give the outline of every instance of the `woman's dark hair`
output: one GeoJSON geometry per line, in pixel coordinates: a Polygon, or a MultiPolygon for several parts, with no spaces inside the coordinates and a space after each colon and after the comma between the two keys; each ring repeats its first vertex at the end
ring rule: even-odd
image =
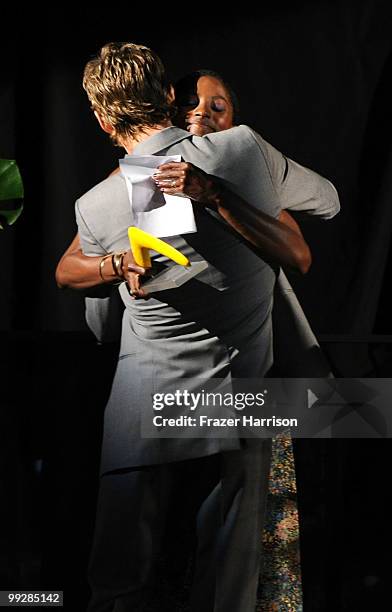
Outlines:
{"type": "Polygon", "coordinates": [[[199,69],[188,74],[178,80],[175,85],[175,103],[177,107],[184,105],[181,100],[184,100],[192,93],[196,92],[197,88],[197,83],[200,78],[204,76],[212,77],[220,81],[228,93],[233,107],[233,124],[238,125],[240,118],[240,112],[238,99],[236,94],[232,87],[231,87],[219,73],[211,70],[199,69]]]}

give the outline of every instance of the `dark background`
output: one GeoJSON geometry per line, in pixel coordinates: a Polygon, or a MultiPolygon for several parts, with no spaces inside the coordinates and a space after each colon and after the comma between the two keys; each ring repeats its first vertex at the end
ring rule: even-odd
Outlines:
{"type": "MultiPolygon", "coordinates": [[[[390,292],[392,209],[391,111],[392,107],[392,9],[387,2],[368,1],[312,2],[294,1],[273,8],[231,9],[223,5],[214,11],[208,5],[146,6],[144,11],[133,6],[75,9],[65,5],[50,12],[6,16],[1,26],[0,158],[17,159],[25,182],[25,211],[15,226],[0,233],[0,350],[1,365],[0,460],[0,588],[64,588],[71,610],[86,597],[85,570],[94,514],[102,418],[115,349],[96,346],[84,323],[82,295],[58,290],[53,277],[57,261],[75,233],[73,205],[76,198],[113,170],[121,154],[98,128],[80,83],[84,64],[106,42],[123,39],[151,46],[162,58],[173,80],[200,66],[221,72],[239,94],[242,122],[251,125],[282,152],[331,179],[340,193],[342,212],[328,223],[297,217],[313,253],[313,269],[303,278],[291,278],[302,304],[338,376],[392,377],[392,333],[390,292]]],[[[302,440],[296,444],[304,581],[305,611],[365,610],[384,601],[389,585],[388,496],[390,440],[302,440]]]]}

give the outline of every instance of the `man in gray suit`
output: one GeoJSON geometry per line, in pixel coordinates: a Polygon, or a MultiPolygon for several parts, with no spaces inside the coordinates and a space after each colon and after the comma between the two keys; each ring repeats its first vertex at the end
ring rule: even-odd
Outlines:
{"type": "MultiPolygon", "coordinates": [[[[141,438],[142,411],[151,405],[151,397],[159,380],[175,391],[183,381],[217,378],[229,383],[235,378],[262,378],[272,365],[271,305],[275,274],[273,267],[253,252],[204,206],[195,204],[196,233],[172,237],[169,242],[193,261],[203,258],[210,262],[207,270],[180,288],[155,294],[148,302],[133,300],[125,283],[120,284],[120,293],[125,306],[119,360],[105,416],[101,469],[101,483],[89,575],[92,592],[90,612],[102,612],[144,609],[162,536],[171,490],[200,469],[207,474],[197,501],[198,550],[191,604],[193,611],[254,612],[259,566],[259,548],[269,473],[270,441],[228,438],[188,439],[141,438]]],[[[325,179],[286,158],[246,125],[199,138],[171,125],[171,92],[160,59],[148,48],[130,44],[109,44],[85,67],[84,86],[101,127],[130,154],[181,155],[192,177],[193,165],[220,180],[221,190],[211,190],[211,206],[230,202],[231,191],[270,218],[271,232],[279,225],[275,219],[289,201],[291,210],[324,210],[324,217],[333,216],[340,209],[335,188],[325,179]]],[[[83,195],[76,204],[76,215],[83,253],[105,259],[106,254],[128,249],[127,227],[134,223],[124,180],[120,175],[110,177],[83,195]]]]}

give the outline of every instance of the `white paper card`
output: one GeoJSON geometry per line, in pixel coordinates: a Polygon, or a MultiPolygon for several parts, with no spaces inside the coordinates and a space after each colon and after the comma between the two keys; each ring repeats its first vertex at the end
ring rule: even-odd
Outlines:
{"type": "Polygon", "coordinates": [[[181,161],[181,155],[169,156],[143,155],[142,156],[127,155],[119,162],[122,174],[125,178],[135,226],[157,237],[166,237],[189,233],[197,231],[192,205],[190,198],[163,194],[156,186],[152,176],[159,165],[171,161],[181,161]]]}

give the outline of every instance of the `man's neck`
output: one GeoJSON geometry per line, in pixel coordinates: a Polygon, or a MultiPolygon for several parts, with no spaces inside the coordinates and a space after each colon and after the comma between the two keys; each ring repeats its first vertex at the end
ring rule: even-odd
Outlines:
{"type": "Polygon", "coordinates": [[[159,132],[168,127],[172,127],[172,121],[168,120],[161,124],[152,127],[148,127],[141,129],[137,132],[133,138],[127,138],[122,141],[122,146],[124,147],[128,154],[132,154],[135,147],[142,142],[146,140],[155,134],[159,132]]]}

